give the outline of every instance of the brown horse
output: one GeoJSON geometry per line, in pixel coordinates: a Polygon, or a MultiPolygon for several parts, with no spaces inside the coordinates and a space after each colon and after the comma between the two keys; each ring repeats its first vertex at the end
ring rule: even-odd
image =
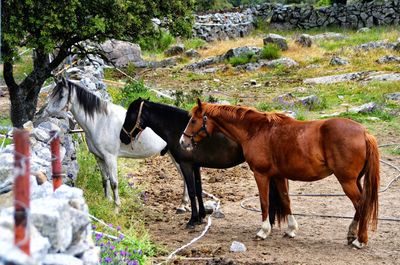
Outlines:
{"type": "Polygon", "coordinates": [[[298,226],[291,213],[289,196],[285,179],[304,181],[314,181],[322,179],[333,173],[352,202],[355,209],[355,214],[347,235],[348,243],[360,248],[368,243],[368,223],[374,231],[377,225],[378,205],[378,192],[380,179],[379,172],[379,154],[376,140],[372,135],[368,134],[363,126],[351,120],[342,118],[333,118],[324,120],[306,121],[299,121],[279,113],[263,113],[251,108],[245,107],[203,103],[198,100],[198,105],[192,109],[192,116],[180,140],[182,147],[192,149],[200,140],[217,131],[221,132],[241,145],[246,160],[254,174],[259,191],[262,214],[262,226],[257,236],[264,239],[269,235],[271,227],[267,219],[269,203],[268,193],[270,179],[273,177],[278,186],[285,209],[284,213],[288,215],[289,231],[289,236],[294,236],[298,226]],[[364,186],[361,185],[361,179],[364,174],[364,186]]]}

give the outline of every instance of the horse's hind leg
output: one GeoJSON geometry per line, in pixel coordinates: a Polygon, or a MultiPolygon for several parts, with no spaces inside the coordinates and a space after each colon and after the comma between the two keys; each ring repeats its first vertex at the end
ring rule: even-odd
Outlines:
{"type": "Polygon", "coordinates": [[[274,181],[280,198],[280,202],[277,202],[278,205],[274,207],[280,207],[276,210],[277,212],[278,220],[278,224],[281,220],[285,220],[287,218],[288,223],[288,227],[286,231],[285,232],[285,236],[287,236],[291,238],[294,238],[298,229],[298,224],[291,212],[289,193],[288,180],[285,178],[274,177],[276,178],[271,179],[271,181],[274,181]]]}
{"type": "Polygon", "coordinates": [[[270,233],[271,231],[271,225],[268,218],[269,202],[269,181],[270,181],[269,177],[257,172],[254,172],[254,174],[257,185],[259,191],[260,201],[262,213],[262,224],[261,228],[257,234],[257,238],[258,237],[262,239],[266,239],[270,233]]]}
{"type": "Polygon", "coordinates": [[[345,193],[350,199],[352,202],[355,209],[355,214],[353,219],[349,227],[347,238],[348,244],[352,244],[357,238],[357,230],[359,219],[359,205],[361,198],[361,192],[357,184],[356,178],[348,181],[344,182],[340,182],[341,185],[345,193]]]}
{"type": "Polygon", "coordinates": [[[112,199],[110,191],[110,183],[109,178],[107,174],[106,166],[104,160],[96,156],[95,156],[98,166],[99,166],[102,178],[103,189],[104,191],[105,196],[108,200],[112,201],[112,199]]]}

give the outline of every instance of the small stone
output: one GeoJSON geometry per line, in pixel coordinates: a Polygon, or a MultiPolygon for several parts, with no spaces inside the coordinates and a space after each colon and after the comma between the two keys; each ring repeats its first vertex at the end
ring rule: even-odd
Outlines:
{"type": "Polygon", "coordinates": [[[193,49],[190,49],[186,51],[185,54],[187,57],[192,58],[197,58],[201,57],[200,53],[193,49]]]}
{"type": "Polygon", "coordinates": [[[335,57],[332,57],[330,61],[330,65],[345,65],[349,64],[349,63],[348,59],[342,58],[337,56],[333,56],[335,57]]]}
{"type": "Polygon", "coordinates": [[[400,92],[393,92],[395,93],[386,94],[385,97],[386,98],[390,100],[399,101],[400,101],[400,92]]]}
{"type": "Polygon", "coordinates": [[[357,33],[365,33],[370,31],[371,29],[367,27],[364,27],[359,29],[358,28],[357,33]]]}
{"type": "Polygon", "coordinates": [[[250,85],[254,86],[257,85],[257,81],[253,79],[251,80],[250,81],[250,85]]]}
{"type": "Polygon", "coordinates": [[[246,246],[242,243],[237,241],[233,241],[231,245],[230,250],[232,252],[245,252],[247,250],[246,246]]]}
{"type": "Polygon", "coordinates": [[[350,112],[359,113],[368,113],[373,111],[377,109],[378,107],[378,106],[375,102],[371,102],[362,105],[358,107],[354,107],[349,110],[350,112]]]}
{"type": "Polygon", "coordinates": [[[37,171],[37,172],[33,174],[36,178],[36,180],[38,185],[41,185],[48,180],[46,175],[45,173],[41,171],[37,171]]]}

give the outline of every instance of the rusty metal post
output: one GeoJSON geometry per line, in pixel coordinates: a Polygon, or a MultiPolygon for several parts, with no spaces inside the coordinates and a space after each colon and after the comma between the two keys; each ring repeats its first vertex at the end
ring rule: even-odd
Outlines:
{"type": "Polygon", "coordinates": [[[28,224],[27,219],[30,207],[30,153],[29,149],[30,145],[29,138],[29,131],[23,130],[15,129],[13,135],[15,149],[14,154],[14,166],[16,174],[13,187],[14,197],[14,205],[15,209],[14,216],[15,223],[14,228],[14,244],[28,255],[30,255],[30,236],[27,228],[28,224]]]}
{"type": "Polygon", "coordinates": [[[51,139],[52,139],[50,144],[51,148],[51,156],[52,171],[53,189],[54,191],[62,185],[62,170],[60,154],[60,139],[58,135],[57,131],[51,131],[50,134],[51,139]]]}

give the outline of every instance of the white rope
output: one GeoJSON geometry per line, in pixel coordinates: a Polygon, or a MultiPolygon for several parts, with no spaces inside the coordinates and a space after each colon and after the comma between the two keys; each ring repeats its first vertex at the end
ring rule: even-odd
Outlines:
{"type": "MultiPolygon", "coordinates": [[[[177,253],[191,245],[196,242],[204,236],[207,232],[211,226],[212,222],[211,214],[210,216],[209,214],[207,224],[202,232],[198,237],[194,238],[188,243],[180,247],[174,251],[170,254],[168,256],[165,261],[162,262],[157,264],[158,265],[164,264],[175,257],[177,253]]],[[[216,201],[217,201],[217,205],[214,210],[214,212],[217,212],[219,210],[220,204],[220,200],[216,197],[215,196],[204,191],[203,192],[204,194],[210,197],[216,201]]]]}
{"type": "Polygon", "coordinates": [[[109,229],[118,233],[118,234],[123,236],[124,238],[125,236],[125,234],[124,234],[108,224],[104,221],[90,214],[88,214],[89,217],[94,220],[103,225],[109,229]]]}

